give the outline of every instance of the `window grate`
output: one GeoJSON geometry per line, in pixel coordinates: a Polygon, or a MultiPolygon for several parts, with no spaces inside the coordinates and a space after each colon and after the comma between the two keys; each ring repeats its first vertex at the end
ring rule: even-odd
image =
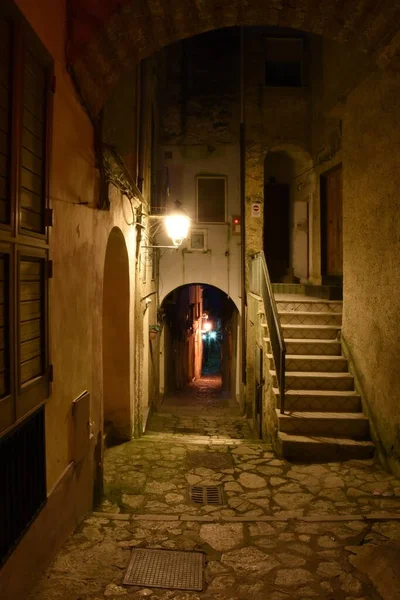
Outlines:
{"type": "Polygon", "coordinates": [[[0,564],[5,561],[9,554],[29,525],[46,499],[45,433],[44,424],[44,408],[41,408],[14,430],[0,439],[0,480],[2,484],[2,492],[0,496],[0,564]]]}

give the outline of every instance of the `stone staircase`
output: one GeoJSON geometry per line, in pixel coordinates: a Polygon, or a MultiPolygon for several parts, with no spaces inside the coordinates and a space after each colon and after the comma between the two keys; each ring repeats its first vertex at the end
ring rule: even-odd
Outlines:
{"type": "MultiPolygon", "coordinates": [[[[276,410],[278,424],[277,450],[280,455],[289,460],[312,462],[370,458],[374,452],[374,446],[369,437],[369,421],[362,413],[360,397],[354,389],[354,378],[349,372],[348,361],[341,353],[340,337],[342,314],[342,302],[302,296],[275,294],[281,326],[286,344],[286,380],[285,415],[276,410]]],[[[273,358],[268,336],[263,338],[273,390],[279,408],[279,395],[273,358]]],[[[267,326],[262,324],[268,334],[267,326]]]]}

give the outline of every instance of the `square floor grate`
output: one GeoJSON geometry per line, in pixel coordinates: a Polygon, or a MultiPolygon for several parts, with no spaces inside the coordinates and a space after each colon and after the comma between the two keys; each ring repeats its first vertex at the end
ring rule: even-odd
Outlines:
{"type": "Polygon", "coordinates": [[[167,550],[149,549],[137,548],[132,550],[131,559],[126,572],[123,583],[128,585],[197,591],[201,591],[203,588],[204,554],[200,552],[190,552],[167,550]]]}
{"type": "Polygon", "coordinates": [[[229,469],[233,467],[233,462],[232,457],[229,453],[200,451],[188,451],[186,459],[189,468],[203,467],[215,470],[229,469]]]}
{"type": "Polygon", "coordinates": [[[222,486],[204,486],[197,485],[189,487],[188,498],[190,502],[199,505],[223,505],[224,503],[222,486]]]}

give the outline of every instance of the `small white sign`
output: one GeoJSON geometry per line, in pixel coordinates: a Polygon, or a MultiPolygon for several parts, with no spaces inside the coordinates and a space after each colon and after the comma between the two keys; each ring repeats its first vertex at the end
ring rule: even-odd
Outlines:
{"type": "Polygon", "coordinates": [[[261,213],[261,204],[259,203],[252,203],[251,208],[251,216],[254,217],[260,217],[261,213]]]}

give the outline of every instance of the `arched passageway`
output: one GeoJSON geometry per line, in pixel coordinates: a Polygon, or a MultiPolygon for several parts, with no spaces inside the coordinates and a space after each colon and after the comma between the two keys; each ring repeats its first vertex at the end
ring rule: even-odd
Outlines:
{"type": "Polygon", "coordinates": [[[163,301],[164,326],[161,355],[161,382],[162,394],[166,396],[180,394],[182,403],[207,404],[218,403],[218,399],[227,398],[236,399],[238,392],[238,364],[239,356],[238,329],[240,325],[238,310],[232,300],[223,292],[214,286],[197,284],[188,284],[173,290],[163,301]]]}
{"type": "Polygon", "coordinates": [[[129,260],[124,236],[119,228],[115,227],[111,231],[107,244],[104,268],[103,293],[103,397],[104,429],[112,439],[126,440],[131,438],[133,427],[131,412],[130,391],[130,362],[129,339],[129,260]]]}
{"type": "Polygon", "coordinates": [[[115,87],[122,73],[168,44],[208,31],[226,27],[263,25],[295,28],[342,42],[351,40],[351,44],[365,54],[370,54],[380,65],[389,62],[398,52],[400,41],[393,24],[399,22],[400,14],[398,3],[388,0],[381,0],[379,7],[379,22],[368,1],[349,0],[339,3],[335,0],[317,4],[311,2],[277,3],[273,0],[250,0],[245,3],[241,0],[226,0],[217,4],[214,0],[204,0],[200,3],[189,0],[161,0],[156,3],[145,0],[139,3],[135,0],[104,0],[94,3],[89,0],[72,0],[68,4],[68,31],[69,35],[68,54],[69,67],[84,99],[93,114],[98,114],[111,89],[115,87]]]}

